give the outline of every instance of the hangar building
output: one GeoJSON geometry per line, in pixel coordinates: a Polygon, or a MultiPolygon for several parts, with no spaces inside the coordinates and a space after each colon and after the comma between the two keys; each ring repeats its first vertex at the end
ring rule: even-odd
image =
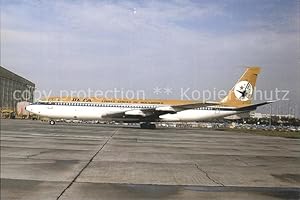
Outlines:
{"type": "Polygon", "coordinates": [[[22,101],[33,102],[35,86],[35,84],[28,80],[0,66],[0,103],[1,111],[6,110],[10,110],[14,112],[16,112],[17,107],[17,103],[22,101]]]}

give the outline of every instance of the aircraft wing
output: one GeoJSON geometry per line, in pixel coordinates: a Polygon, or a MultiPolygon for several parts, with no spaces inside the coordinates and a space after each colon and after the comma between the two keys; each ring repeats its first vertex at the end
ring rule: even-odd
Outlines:
{"type": "Polygon", "coordinates": [[[221,103],[217,102],[199,102],[195,103],[189,104],[178,105],[172,106],[170,107],[174,108],[175,111],[180,111],[188,109],[193,109],[201,107],[205,107],[210,106],[218,105],[221,103]]]}
{"type": "Polygon", "coordinates": [[[132,117],[147,118],[159,118],[159,115],[171,113],[175,113],[183,110],[192,109],[200,107],[204,107],[217,105],[220,103],[214,102],[195,102],[197,103],[168,106],[161,106],[154,108],[135,109],[124,111],[113,113],[107,114],[102,117],[111,118],[124,118],[124,119],[132,117]]]}

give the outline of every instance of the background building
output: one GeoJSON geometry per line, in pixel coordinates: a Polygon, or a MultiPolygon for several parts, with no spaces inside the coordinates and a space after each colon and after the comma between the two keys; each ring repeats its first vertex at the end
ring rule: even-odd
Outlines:
{"type": "Polygon", "coordinates": [[[16,113],[18,101],[19,102],[25,101],[29,102],[33,102],[33,95],[35,87],[35,84],[28,80],[0,66],[0,103],[1,111],[6,110],[10,110],[16,113]]]}

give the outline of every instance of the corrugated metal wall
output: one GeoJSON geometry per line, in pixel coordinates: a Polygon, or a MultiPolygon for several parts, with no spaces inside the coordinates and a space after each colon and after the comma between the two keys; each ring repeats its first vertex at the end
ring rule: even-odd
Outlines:
{"type": "Polygon", "coordinates": [[[33,95],[35,87],[35,84],[24,78],[0,66],[0,107],[3,109],[10,109],[14,111],[16,111],[16,107],[18,102],[24,101],[33,102],[33,95]]]}

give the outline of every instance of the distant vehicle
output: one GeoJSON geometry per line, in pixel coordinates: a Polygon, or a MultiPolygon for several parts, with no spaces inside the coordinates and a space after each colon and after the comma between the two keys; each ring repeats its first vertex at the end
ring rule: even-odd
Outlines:
{"type": "Polygon", "coordinates": [[[29,112],[42,116],[50,118],[50,124],[55,125],[55,119],[65,118],[64,119],[96,120],[121,122],[130,123],[140,123],[141,128],[155,128],[155,124],[152,122],[191,122],[207,120],[245,113],[255,110],[257,107],[271,103],[271,101],[255,104],[251,104],[257,77],[260,72],[260,67],[249,67],[229,92],[227,96],[219,102],[207,102],[176,100],[154,100],[122,99],[85,99],[73,98],[48,99],[48,100],[35,103],[26,107],[29,112]]]}
{"type": "Polygon", "coordinates": [[[1,118],[4,118],[15,119],[15,112],[14,111],[10,109],[4,109],[6,108],[3,109],[2,107],[1,112],[1,118]]]}
{"type": "Polygon", "coordinates": [[[29,118],[29,113],[26,109],[25,110],[26,106],[30,105],[30,102],[22,101],[23,102],[18,102],[17,105],[17,116],[23,118],[29,118]]]}

